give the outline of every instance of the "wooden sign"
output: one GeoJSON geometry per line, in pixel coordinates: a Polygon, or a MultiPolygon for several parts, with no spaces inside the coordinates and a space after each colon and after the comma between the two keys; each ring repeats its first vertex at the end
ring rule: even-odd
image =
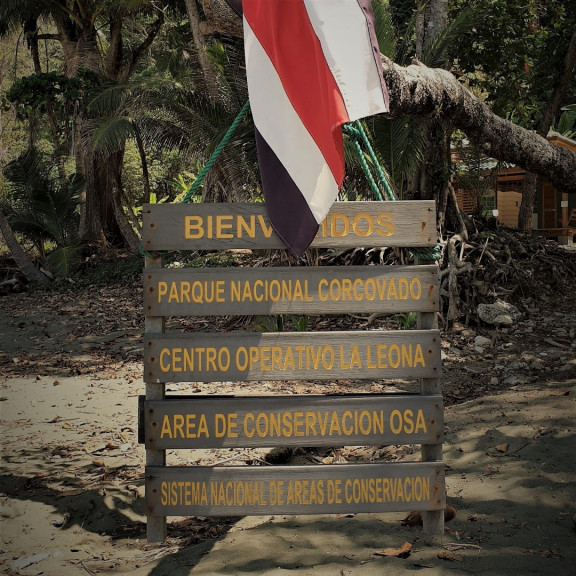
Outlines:
{"type": "MultiPolygon", "coordinates": [[[[231,203],[193,204],[165,204],[145,205],[143,209],[143,245],[145,250],[184,250],[241,248],[258,249],[286,249],[272,228],[263,204],[231,203]]],[[[335,202],[321,226],[311,247],[341,247],[379,246],[398,247],[434,246],[436,242],[435,201],[395,201],[391,202],[335,202]]]]}
{"type": "Polygon", "coordinates": [[[439,332],[435,330],[403,331],[325,332],[320,334],[311,332],[237,333],[200,333],[147,335],[144,339],[144,382],[238,381],[247,380],[292,380],[313,379],[326,380],[344,378],[377,379],[411,377],[431,378],[440,376],[441,369],[439,332]]]}
{"type": "Polygon", "coordinates": [[[148,514],[155,516],[209,516],[295,514],[374,513],[413,510],[440,510],[444,508],[444,463],[422,462],[406,463],[360,464],[302,466],[174,467],[146,467],[146,506],[148,514]]]}
{"type": "Polygon", "coordinates": [[[438,270],[436,266],[350,266],[346,267],[303,267],[187,269],[150,269],[145,271],[144,303],[146,314],[151,316],[186,315],[273,314],[338,313],[344,309],[349,312],[430,312],[438,309],[438,270]]]}
{"type": "Polygon", "coordinates": [[[322,396],[313,395],[299,396],[213,397],[172,397],[162,400],[144,402],[144,419],[146,447],[153,449],[182,449],[228,447],[268,447],[292,445],[307,446],[408,444],[437,443],[443,440],[443,409],[441,396],[401,395],[371,395],[322,396]]]}
{"type": "MultiPolygon", "coordinates": [[[[424,532],[442,534],[445,502],[444,467],[442,462],[443,412],[440,385],[441,368],[440,335],[433,322],[440,301],[437,266],[377,266],[163,269],[161,250],[286,249],[271,227],[264,204],[225,203],[145,205],[143,212],[143,247],[146,252],[144,303],[147,324],[144,339],[144,378],[147,396],[140,401],[139,439],[146,447],[146,501],[148,541],[163,541],[166,537],[166,516],[208,516],[422,511],[424,532]],[[166,450],[290,446],[349,446],[388,444],[421,444],[421,462],[295,466],[166,467],[166,450]],[[418,313],[421,330],[317,332],[165,332],[165,318],[172,316],[319,314],[351,313],[418,313]],[[422,394],[374,394],[262,396],[166,396],[165,382],[220,382],[318,380],[381,380],[419,377],[422,394]]],[[[341,249],[374,246],[424,248],[437,244],[434,201],[396,201],[392,202],[336,202],[321,225],[311,247],[341,249]]]]}

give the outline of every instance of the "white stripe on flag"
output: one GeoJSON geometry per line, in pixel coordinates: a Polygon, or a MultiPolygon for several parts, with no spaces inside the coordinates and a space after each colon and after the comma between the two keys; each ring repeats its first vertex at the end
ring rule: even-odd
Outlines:
{"type": "Polygon", "coordinates": [[[387,112],[378,70],[374,60],[374,56],[367,26],[366,18],[356,0],[332,0],[328,1],[304,0],[310,21],[321,44],[326,61],[338,85],[351,121],[377,114],[387,112]]]}
{"type": "Polygon", "coordinates": [[[337,196],[338,186],[321,152],[298,116],[286,94],[276,71],[269,58],[245,18],[244,21],[244,39],[247,65],[247,72],[250,102],[254,122],[263,137],[280,160],[306,200],[319,225],[337,196]]]}

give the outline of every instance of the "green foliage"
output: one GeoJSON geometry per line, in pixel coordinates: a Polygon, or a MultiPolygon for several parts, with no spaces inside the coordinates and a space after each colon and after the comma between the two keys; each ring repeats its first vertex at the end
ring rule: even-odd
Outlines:
{"type": "Polygon", "coordinates": [[[65,182],[61,182],[53,173],[53,164],[50,158],[34,149],[29,149],[5,167],[4,175],[8,183],[9,194],[6,199],[9,220],[13,230],[33,242],[44,265],[56,275],[69,276],[78,263],[79,252],[78,237],[79,214],[78,209],[80,192],[83,186],[83,179],[75,174],[68,178],[65,182]]]}
{"type": "Polygon", "coordinates": [[[82,81],[75,77],[69,78],[52,71],[47,73],[36,73],[21,78],[12,84],[6,95],[6,100],[14,105],[19,120],[29,119],[32,114],[42,114],[46,112],[47,105],[51,104],[56,112],[65,113],[70,113],[74,102],[79,98],[82,92],[82,81]]]}
{"type": "Polygon", "coordinates": [[[481,146],[464,138],[459,131],[453,133],[452,144],[458,156],[458,161],[452,165],[458,188],[465,190],[469,193],[475,204],[475,214],[480,216],[487,207],[489,199],[494,197],[496,186],[496,175],[499,165],[484,153],[481,146]]]}
{"type": "Polygon", "coordinates": [[[77,272],[73,277],[74,282],[83,286],[89,286],[93,285],[102,286],[120,283],[129,283],[133,284],[141,282],[141,278],[144,268],[144,260],[142,256],[138,254],[133,254],[129,256],[117,258],[110,260],[96,260],[87,262],[85,268],[77,272]]]}
{"type": "Polygon", "coordinates": [[[227,66],[229,65],[228,55],[224,46],[222,43],[214,39],[206,48],[206,53],[209,57],[212,62],[217,68],[221,75],[225,75],[227,66]]]}
{"type": "Polygon", "coordinates": [[[396,42],[396,37],[395,28],[393,22],[393,14],[386,0],[372,0],[372,6],[374,14],[375,30],[380,52],[390,58],[394,57],[396,42]]]}
{"type": "Polygon", "coordinates": [[[292,324],[297,332],[305,332],[308,327],[309,317],[305,315],[301,316],[296,316],[292,315],[290,316],[292,324]]]}
{"type": "MultiPolygon", "coordinates": [[[[198,175],[185,170],[183,173],[177,175],[177,177],[168,184],[176,191],[176,196],[173,201],[176,202],[181,202],[188,192],[196,180],[197,176],[198,175]]],[[[201,194],[198,189],[195,194],[188,201],[193,203],[197,203],[201,202],[201,194]]]]}
{"type": "Polygon", "coordinates": [[[397,320],[401,330],[410,330],[416,327],[417,314],[413,312],[409,312],[404,314],[396,314],[392,317],[397,320]]]}
{"type": "Polygon", "coordinates": [[[451,48],[461,80],[478,93],[487,94],[495,112],[527,127],[535,126],[550,97],[566,54],[570,38],[576,25],[576,0],[563,1],[551,0],[544,2],[540,0],[451,0],[451,13],[455,16],[464,6],[473,6],[481,14],[467,32],[455,40],[451,48]]]}
{"type": "MultiPolygon", "coordinates": [[[[417,10],[417,0],[388,0],[389,9],[394,27],[397,31],[399,36],[401,37],[405,35],[408,25],[417,10]]],[[[382,0],[378,0],[379,4],[384,2],[382,0]]]]}
{"type": "Polygon", "coordinates": [[[562,108],[563,113],[559,118],[557,124],[551,128],[553,130],[568,138],[574,139],[576,136],[576,104],[571,104],[562,108]]]}

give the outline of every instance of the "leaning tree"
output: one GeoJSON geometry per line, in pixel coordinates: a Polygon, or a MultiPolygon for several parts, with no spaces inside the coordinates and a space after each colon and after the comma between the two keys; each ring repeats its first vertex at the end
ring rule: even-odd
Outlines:
{"type": "MultiPolygon", "coordinates": [[[[518,165],[545,178],[561,191],[576,194],[576,155],[566,149],[552,145],[542,136],[513,123],[495,114],[488,105],[468,90],[453,74],[442,68],[430,68],[416,60],[408,66],[400,66],[387,57],[382,55],[383,73],[390,96],[390,111],[388,117],[412,116],[423,119],[439,118],[450,122],[453,127],[462,131],[488,155],[494,158],[518,165]]],[[[242,37],[242,22],[225,0],[200,0],[205,18],[199,29],[206,35],[219,33],[242,37]]]]}

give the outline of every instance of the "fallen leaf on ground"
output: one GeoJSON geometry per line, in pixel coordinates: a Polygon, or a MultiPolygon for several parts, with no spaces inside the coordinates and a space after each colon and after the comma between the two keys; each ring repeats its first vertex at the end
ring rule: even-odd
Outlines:
{"type": "Polygon", "coordinates": [[[496,446],[496,450],[503,453],[504,452],[506,452],[508,448],[508,444],[507,443],[503,443],[496,446]]]}
{"type": "Polygon", "coordinates": [[[464,561],[464,557],[463,556],[447,550],[441,550],[437,553],[438,557],[444,560],[462,562],[464,561]]]}
{"type": "Polygon", "coordinates": [[[449,505],[446,505],[446,507],[444,511],[444,518],[445,522],[452,520],[456,515],[456,510],[453,506],[449,505]]]}
{"type": "Polygon", "coordinates": [[[423,523],[422,517],[420,512],[411,512],[401,521],[402,525],[411,527],[416,526],[421,526],[423,523]]]}
{"type": "Polygon", "coordinates": [[[386,548],[382,550],[373,552],[374,555],[380,556],[384,556],[406,558],[411,554],[412,544],[408,542],[404,542],[399,548],[386,548]]]}

